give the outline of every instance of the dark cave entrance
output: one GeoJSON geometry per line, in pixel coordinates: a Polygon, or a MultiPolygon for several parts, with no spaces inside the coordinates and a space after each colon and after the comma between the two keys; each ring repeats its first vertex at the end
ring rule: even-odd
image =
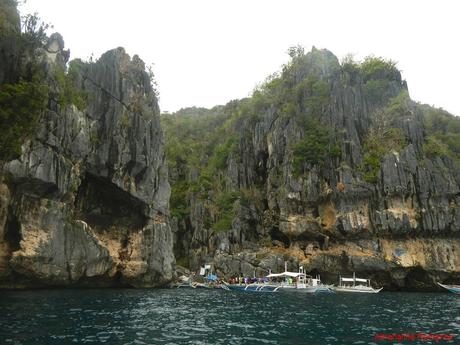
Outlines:
{"type": "Polygon", "coordinates": [[[22,238],[21,235],[20,224],[16,216],[10,211],[8,215],[7,221],[6,223],[4,237],[5,241],[8,245],[10,251],[12,252],[16,251],[20,249],[20,242],[22,238]]]}
{"type": "Polygon", "coordinates": [[[141,230],[146,224],[148,219],[145,215],[145,209],[147,206],[141,201],[135,198],[125,191],[103,178],[97,177],[91,174],[87,173],[78,190],[75,202],[77,218],[86,221],[93,229],[100,230],[107,230],[111,228],[117,228],[131,230],[141,230]]]}
{"type": "Polygon", "coordinates": [[[288,236],[281,232],[278,227],[272,227],[271,231],[270,232],[271,239],[283,243],[284,247],[288,248],[291,242],[291,241],[288,236]]]}

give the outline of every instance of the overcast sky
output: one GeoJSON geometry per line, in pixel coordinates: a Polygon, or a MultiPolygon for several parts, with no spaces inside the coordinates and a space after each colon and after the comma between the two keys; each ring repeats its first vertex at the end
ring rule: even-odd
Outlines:
{"type": "Polygon", "coordinates": [[[199,106],[210,107],[249,95],[255,86],[288,61],[287,48],[301,43],[308,50],[313,46],[329,49],[340,58],[351,52],[359,60],[370,54],[395,60],[408,83],[410,94],[414,100],[444,108],[456,115],[460,115],[459,85],[460,81],[460,50],[459,41],[460,25],[458,1],[389,0],[379,1],[270,0],[65,0],[29,0],[21,8],[22,14],[37,12],[42,19],[54,25],[54,30],[62,34],[73,58],[88,59],[92,54],[96,59],[105,51],[122,45],[131,56],[137,54],[148,64],[153,64],[160,93],[160,104],[162,111],[174,111],[187,106],[199,106]]]}

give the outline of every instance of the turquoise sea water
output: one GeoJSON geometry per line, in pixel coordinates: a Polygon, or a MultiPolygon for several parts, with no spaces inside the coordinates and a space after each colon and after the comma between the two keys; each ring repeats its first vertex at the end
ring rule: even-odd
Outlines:
{"type": "Polygon", "coordinates": [[[160,289],[156,290],[91,289],[87,290],[43,290],[10,292],[0,291],[0,344],[153,344],[394,344],[398,341],[378,340],[374,338],[377,333],[437,333],[454,335],[453,341],[401,341],[400,344],[460,344],[460,297],[450,293],[394,293],[384,292],[374,295],[352,294],[314,295],[299,293],[267,293],[233,292],[218,290],[160,289]]]}

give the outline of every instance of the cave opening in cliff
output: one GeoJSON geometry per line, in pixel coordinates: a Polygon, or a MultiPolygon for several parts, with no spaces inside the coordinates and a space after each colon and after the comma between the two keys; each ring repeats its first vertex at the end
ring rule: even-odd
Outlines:
{"type": "Polygon", "coordinates": [[[10,212],[8,216],[7,221],[5,228],[5,232],[4,237],[5,241],[8,245],[9,248],[11,252],[16,251],[20,249],[21,233],[20,228],[20,224],[16,216],[11,212],[10,212]]]}
{"type": "Polygon", "coordinates": [[[257,158],[258,163],[255,167],[256,172],[257,180],[256,182],[258,186],[263,186],[266,182],[268,178],[268,176],[267,161],[269,156],[268,152],[264,151],[262,151],[258,153],[257,158]]]}
{"type": "Polygon", "coordinates": [[[87,173],[84,178],[78,190],[75,202],[77,217],[86,222],[94,229],[104,231],[104,230],[117,229],[140,230],[147,224],[147,218],[144,213],[145,204],[117,186],[103,178],[87,173]]]}
{"type": "Polygon", "coordinates": [[[289,247],[291,241],[290,240],[288,236],[287,236],[278,229],[280,228],[274,227],[273,227],[270,232],[270,235],[272,240],[282,242],[285,247],[289,247]]]}
{"type": "Polygon", "coordinates": [[[405,283],[404,285],[405,289],[415,291],[420,291],[427,288],[431,286],[433,279],[429,272],[420,266],[415,266],[410,269],[407,274],[405,278],[405,283]]]}

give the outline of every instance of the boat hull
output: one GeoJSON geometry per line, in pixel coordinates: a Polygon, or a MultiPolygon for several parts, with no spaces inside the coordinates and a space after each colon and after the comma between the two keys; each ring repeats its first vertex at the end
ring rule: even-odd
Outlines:
{"type": "Polygon", "coordinates": [[[460,286],[458,285],[445,285],[438,282],[438,285],[444,288],[450,292],[456,294],[460,294],[460,286]]]}
{"type": "Polygon", "coordinates": [[[320,285],[318,286],[313,286],[297,287],[294,285],[286,285],[264,284],[251,284],[247,285],[241,284],[227,284],[226,288],[231,291],[238,291],[261,292],[290,292],[315,293],[333,293],[329,286],[320,285]]]}
{"type": "Polygon", "coordinates": [[[277,286],[270,285],[266,284],[250,284],[246,285],[242,284],[227,284],[226,287],[231,291],[238,291],[259,292],[276,292],[277,290],[277,286]]]}
{"type": "Polygon", "coordinates": [[[331,289],[335,292],[339,292],[356,293],[378,293],[384,288],[377,289],[362,287],[346,287],[336,286],[338,287],[334,287],[331,289]]]}
{"type": "Polygon", "coordinates": [[[304,293],[333,293],[333,291],[327,286],[308,286],[304,287],[280,287],[278,291],[292,291],[304,293]]]}

